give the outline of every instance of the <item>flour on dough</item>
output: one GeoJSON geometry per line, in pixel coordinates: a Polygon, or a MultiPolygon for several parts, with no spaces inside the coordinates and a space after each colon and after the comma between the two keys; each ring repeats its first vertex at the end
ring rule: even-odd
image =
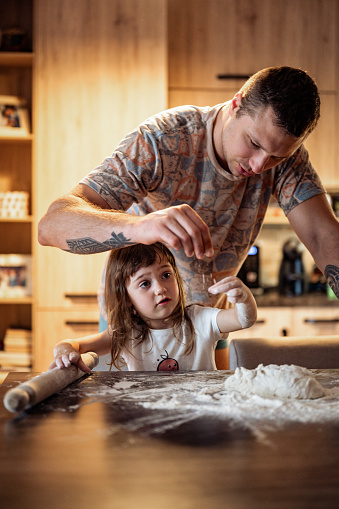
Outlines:
{"type": "Polygon", "coordinates": [[[319,398],[325,395],[325,391],[321,384],[317,381],[310,371],[303,367],[292,365],[275,365],[273,364],[265,366],[261,363],[256,369],[250,370],[242,367],[236,369],[234,375],[231,375],[225,382],[225,388],[245,394],[255,394],[264,397],[272,397],[298,399],[314,399],[319,398]]]}

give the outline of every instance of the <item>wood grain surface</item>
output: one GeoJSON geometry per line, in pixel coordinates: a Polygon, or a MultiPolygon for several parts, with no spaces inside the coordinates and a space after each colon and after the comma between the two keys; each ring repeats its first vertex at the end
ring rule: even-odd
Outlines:
{"type": "MultiPolygon", "coordinates": [[[[0,412],[0,504],[7,509],[26,508],[73,509],[77,507],[89,509],[97,505],[100,509],[125,508],[151,509],[159,507],[163,509],[209,507],[220,509],[319,509],[336,507],[339,499],[339,422],[310,423],[292,422],[278,427],[282,411],[276,408],[276,421],[264,420],[265,434],[255,434],[245,425],[254,417],[249,414],[243,416],[243,425],[229,419],[219,418],[211,413],[183,421],[177,408],[149,409],[139,403],[151,401],[151,393],[160,399],[164,393],[176,395],[178,385],[194,398],[194,387],[199,386],[207,389],[231,372],[191,373],[119,373],[96,372],[81,379],[27,411],[15,416],[2,408],[0,412]]],[[[9,389],[29,380],[31,373],[10,373],[0,389],[0,398],[9,389]]],[[[332,370],[329,385],[339,387],[339,370],[332,370]]]]}

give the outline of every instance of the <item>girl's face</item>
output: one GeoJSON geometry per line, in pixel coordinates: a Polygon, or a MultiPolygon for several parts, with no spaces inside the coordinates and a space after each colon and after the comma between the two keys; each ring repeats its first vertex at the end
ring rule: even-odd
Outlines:
{"type": "Polygon", "coordinates": [[[175,274],[173,268],[167,260],[163,258],[160,262],[156,262],[147,267],[141,267],[129,280],[126,285],[126,289],[130,300],[132,304],[142,319],[147,322],[152,329],[165,329],[172,326],[171,322],[166,322],[165,319],[169,317],[176,307],[179,299],[179,290],[175,274]]]}

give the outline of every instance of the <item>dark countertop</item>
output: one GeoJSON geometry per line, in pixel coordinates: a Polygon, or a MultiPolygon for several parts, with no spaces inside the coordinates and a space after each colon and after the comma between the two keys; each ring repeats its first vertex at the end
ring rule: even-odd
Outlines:
{"type": "Polygon", "coordinates": [[[307,293],[301,296],[297,296],[289,297],[279,295],[278,291],[274,290],[265,291],[262,295],[254,295],[258,306],[263,307],[324,307],[328,307],[339,308],[339,300],[335,299],[329,299],[325,293],[307,293]]]}
{"type": "MultiPolygon", "coordinates": [[[[203,507],[245,509],[288,509],[336,507],[339,499],[339,410],[338,406],[339,370],[318,370],[314,374],[324,386],[337,391],[332,399],[281,402],[256,397],[248,408],[243,395],[232,396],[222,387],[226,377],[233,373],[225,371],[180,373],[168,372],[96,372],[86,376],[32,408],[17,415],[9,413],[3,406],[0,410],[0,505],[7,509],[32,509],[115,508],[162,509],[203,507]],[[320,411],[323,419],[316,418],[320,411]]],[[[32,373],[10,373],[0,388],[1,403],[7,390],[36,375],[32,373]]]]}

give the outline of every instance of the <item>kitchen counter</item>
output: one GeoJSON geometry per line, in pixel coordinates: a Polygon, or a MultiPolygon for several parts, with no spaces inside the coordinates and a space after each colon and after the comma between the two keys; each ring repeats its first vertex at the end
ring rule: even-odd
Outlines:
{"type": "Polygon", "coordinates": [[[291,297],[281,296],[278,292],[273,290],[265,292],[261,295],[255,295],[255,299],[258,306],[263,307],[324,307],[339,308],[339,300],[335,299],[329,299],[326,294],[322,293],[307,293],[301,296],[295,296],[291,297]]]}
{"type": "MultiPolygon", "coordinates": [[[[5,509],[73,508],[154,508],[171,509],[175,507],[186,509],[200,507],[252,509],[313,508],[335,507],[339,499],[339,370],[316,370],[314,375],[333,395],[313,401],[271,400],[227,393],[223,383],[233,372],[155,372],[149,373],[127,372],[94,372],[30,409],[15,416],[2,407],[0,413],[1,439],[0,454],[0,503],[5,509]]],[[[1,402],[7,390],[36,375],[32,373],[10,373],[0,388],[1,402]]]]}

